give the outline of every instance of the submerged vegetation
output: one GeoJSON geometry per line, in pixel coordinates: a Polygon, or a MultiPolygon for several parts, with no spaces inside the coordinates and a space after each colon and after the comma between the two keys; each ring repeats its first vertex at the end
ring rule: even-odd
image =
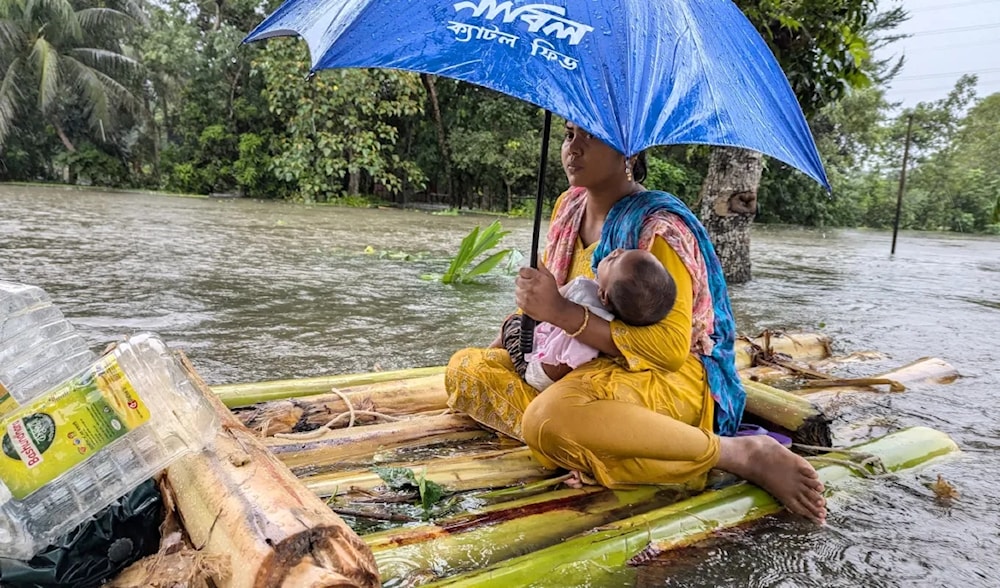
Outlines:
{"type": "Polygon", "coordinates": [[[506,259],[510,259],[515,252],[511,249],[504,249],[493,253],[473,266],[473,262],[498,245],[503,238],[510,231],[503,231],[499,221],[495,221],[482,231],[478,225],[462,240],[458,252],[451,261],[441,280],[444,284],[458,283],[467,284],[473,282],[476,278],[489,272],[506,259]]]}

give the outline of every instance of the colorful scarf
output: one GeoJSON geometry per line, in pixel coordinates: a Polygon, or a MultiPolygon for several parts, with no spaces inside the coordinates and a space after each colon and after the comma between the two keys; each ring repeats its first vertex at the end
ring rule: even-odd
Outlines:
{"type": "MultiPolygon", "coordinates": [[[[604,223],[601,238],[592,258],[592,265],[595,271],[599,261],[616,248],[649,248],[657,235],[663,238],[679,256],[691,275],[695,288],[692,312],[692,349],[702,361],[716,407],[715,414],[715,431],[723,435],[734,435],[738,427],[744,410],[746,394],[735,368],[735,327],[724,276],[713,246],[702,224],[678,198],[664,192],[648,191],[626,197],[615,204],[604,223]]],[[[586,204],[586,191],[577,187],[563,195],[555,210],[549,232],[546,264],[560,285],[566,283],[586,204]]]]}

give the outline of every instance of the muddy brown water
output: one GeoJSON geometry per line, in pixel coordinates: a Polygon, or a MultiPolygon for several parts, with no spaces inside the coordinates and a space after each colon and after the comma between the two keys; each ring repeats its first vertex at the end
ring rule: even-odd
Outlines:
{"type": "MultiPolygon", "coordinates": [[[[478,285],[455,287],[424,279],[425,274],[442,273],[463,235],[486,217],[434,215],[412,211],[308,207],[272,202],[181,198],[154,195],[0,185],[0,278],[43,286],[96,348],[135,331],[155,330],[172,346],[185,350],[210,384],[440,365],[459,347],[488,343],[500,319],[512,308],[513,275],[498,273],[478,285]]],[[[960,455],[890,479],[866,481],[849,491],[832,494],[829,525],[819,529],[781,515],[664,558],[655,565],[602,576],[597,586],[1000,586],[1000,427],[997,406],[1000,395],[1000,239],[949,234],[901,233],[896,258],[889,258],[890,234],[873,231],[754,227],[753,240],[754,282],[731,289],[740,332],[753,333],[765,328],[824,332],[832,337],[836,353],[877,349],[886,359],[848,365],[846,373],[870,375],[929,355],[955,364],[964,377],[948,386],[917,386],[902,394],[878,396],[847,412],[839,426],[876,422],[880,431],[922,424],[948,432],[964,449],[960,455]],[[955,486],[960,496],[949,503],[938,502],[927,485],[940,474],[955,486]]],[[[503,220],[512,233],[505,242],[525,252],[531,239],[527,220],[503,220]]]]}

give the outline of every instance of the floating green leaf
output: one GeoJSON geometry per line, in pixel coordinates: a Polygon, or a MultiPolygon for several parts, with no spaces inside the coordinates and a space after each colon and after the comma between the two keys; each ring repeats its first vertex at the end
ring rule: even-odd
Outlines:
{"type": "Polygon", "coordinates": [[[457,254],[451,261],[448,268],[441,279],[443,283],[461,283],[465,284],[473,282],[476,277],[487,273],[496,267],[499,263],[512,254],[513,249],[505,249],[494,253],[474,266],[472,265],[475,260],[498,245],[503,238],[510,231],[503,231],[499,221],[495,221],[484,230],[477,226],[462,240],[457,254]]]}

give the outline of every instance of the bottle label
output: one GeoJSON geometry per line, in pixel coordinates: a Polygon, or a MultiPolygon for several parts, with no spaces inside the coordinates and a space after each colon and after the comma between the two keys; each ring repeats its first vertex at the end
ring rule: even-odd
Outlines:
{"type": "Polygon", "coordinates": [[[18,404],[10,394],[8,390],[4,386],[2,382],[0,382],[0,418],[18,408],[18,404]]]}
{"type": "Polygon", "coordinates": [[[0,419],[0,430],[4,433],[0,447],[0,478],[15,499],[22,500],[43,486],[84,461],[109,444],[149,420],[149,412],[112,354],[99,360],[83,373],[68,380],[40,398],[0,419]]]}

